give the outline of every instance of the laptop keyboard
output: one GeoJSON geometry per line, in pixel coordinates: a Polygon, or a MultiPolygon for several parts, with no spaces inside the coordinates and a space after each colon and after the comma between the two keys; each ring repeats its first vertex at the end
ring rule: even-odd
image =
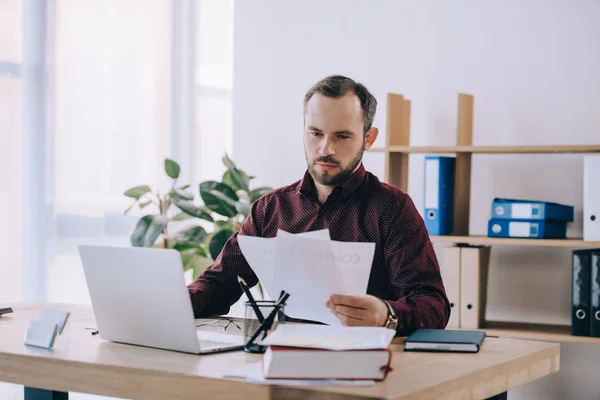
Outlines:
{"type": "Polygon", "coordinates": [[[235,346],[239,345],[234,343],[228,342],[217,341],[205,340],[201,340],[199,341],[200,347],[200,348],[204,350],[211,349],[227,347],[235,346]]]}
{"type": "Polygon", "coordinates": [[[198,331],[197,336],[201,349],[213,348],[224,347],[228,347],[234,345],[243,345],[244,343],[243,337],[238,335],[233,335],[221,334],[210,332],[206,332],[198,331]]]}

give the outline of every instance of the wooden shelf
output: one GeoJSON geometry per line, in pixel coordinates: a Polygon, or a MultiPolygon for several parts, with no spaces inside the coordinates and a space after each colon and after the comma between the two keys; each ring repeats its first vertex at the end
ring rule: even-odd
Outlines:
{"type": "Polygon", "coordinates": [[[368,151],[375,152],[408,153],[420,153],[424,154],[431,153],[463,153],[486,154],[512,154],[516,153],[525,154],[582,153],[593,153],[600,152],[600,145],[546,145],[536,146],[531,146],[389,146],[389,148],[372,148],[368,151]]]}
{"type": "Polygon", "coordinates": [[[477,245],[495,245],[536,246],[559,247],[578,248],[600,248],[600,241],[585,241],[581,239],[569,238],[571,239],[536,239],[514,238],[501,238],[482,236],[430,236],[432,242],[451,243],[455,244],[462,243],[477,245]]]}
{"type": "Polygon", "coordinates": [[[571,335],[570,326],[548,325],[542,325],[522,323],[504,322],[494,322],[490,321],[482,328],[488,335],[501,337],[527,339],[554,342],[594,343],[600,344],[600,338],[596,337],[578,336],[571,335]]]}

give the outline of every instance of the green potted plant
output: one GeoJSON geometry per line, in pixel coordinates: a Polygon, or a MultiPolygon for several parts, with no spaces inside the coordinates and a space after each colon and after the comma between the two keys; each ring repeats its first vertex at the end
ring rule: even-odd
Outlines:
{"type": "Polygon", "coordinates": [[[226,153],[222,160],[227,169],[223,175],[221,182],[210,180],[202,182],[196,187],[200,198],[197,199],[189,184],[179,184],[180,166],[172,159],[165,159],[164,166],[165,172],[171,180],[171,187],[163,193],[153,190],[147,185],[134,186],[123,193],[127,197],[133,199],[132,203],[125,211],[125,215],[136,206],[143,210],[153,205],[155,213],[148,213],[140,218],[130,236],[131,246],[144,247],[171,248],[180,252],[185,271],[193,269],[193,279],[197,278],[216,258],[229,238],[240,229],[241,225],[250,212],[253,203],[264,194],[273,189],[269,187],[259,187],[252,189],[250,183],[255,178],[240,170],[226,153]],[[176,221],[190,221],[183,229],[174,231],[170,229],[176,221]]]}

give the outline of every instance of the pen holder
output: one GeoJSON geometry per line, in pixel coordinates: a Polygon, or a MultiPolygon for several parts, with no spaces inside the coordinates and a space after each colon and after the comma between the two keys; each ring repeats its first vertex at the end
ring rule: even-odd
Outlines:
{"type": "MultiPolygon", "coordinates": [[[[255,301],[255,303],[265,320],[277,307],[277,314],[270,327],[266,327],[264,331],[254,340],[256,342],[261,340],[265,336],[266,331],[274,329],[279,325],[277,324],[285,323],[285,303],[278,305],[277,306],[276,301],[266,300],[255,301]]],[[[244,343],[247,343],[255,334],[261,325],[253,306],[248,300],[245,304],[244,337],[244,343]]],[[[266,349],[265,347],[252,342],[251,344],[247,345],[244,350],[251,353],[263,353],[266,349]]]]}

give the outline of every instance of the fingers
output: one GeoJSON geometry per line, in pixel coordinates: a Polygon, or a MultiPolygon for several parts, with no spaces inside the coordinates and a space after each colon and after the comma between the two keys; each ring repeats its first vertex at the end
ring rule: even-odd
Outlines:
{"type": "Polygon", "coordinates": [[[334,312],[342,314],[352,318],[364,320],[368,315],[368,312],[365,310],[357,308],[345,306],[343,305],[333,305],[333,307],[330,307],[334,312]]]}
{"type": "Polygon", "coordinates": [[[369,303],[368,299],[360,296],[333,295],[332,294],[327,302],[335,305],[343,305],[349,307],[364,309],[368,308],[369,303]]]}
{"type": "Polygon", "coordinates": [[[363,319],[359,319],[342,313],[334,310],[332,310],[335,316],[341,321],[344,326],[360,326],[364,325],[363,319]]]}
{"type": "Polygon", "coordinates": [[[344,326],[376,326],[376,319],[374,314],[366,310],[343,306],[338,305],[336,306],[330,307],[332,311],[337,318],[341,321],[344,326]]]}
{"type": "Polygon", "coordinates": [[[351,296],[334,294],[330,296],[326,302],[326,306],[331,309],[334,314],[345,326],[377,326],[377,318],[376,307],[374,306],[373,299],[378,300],[371,296],[351,296]]]}

